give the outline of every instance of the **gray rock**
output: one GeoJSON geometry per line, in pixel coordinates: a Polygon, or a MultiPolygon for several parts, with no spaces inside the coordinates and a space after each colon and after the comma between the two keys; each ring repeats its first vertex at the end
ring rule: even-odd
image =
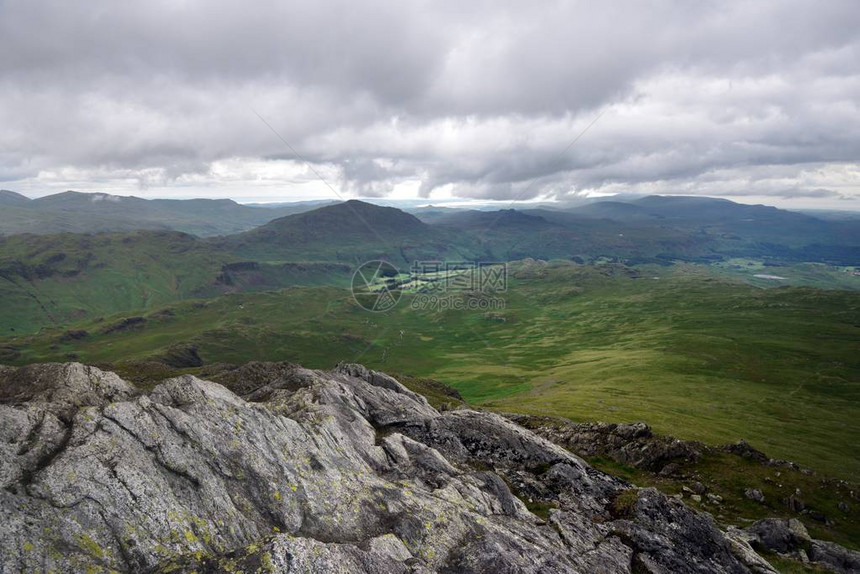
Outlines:
{"type": "MultiPolygon", "coordinates": [[[[417,572],[748,572],[751,557],[742,558],[709,518],[652,489],[634,490],[626,483],[599,472],[568,451],[496,414],[465,410],[440,412],[389,376],[355,365],[343,365],[328,373],[291,365],[256,364],[243,371],[231,371],[227,381],[242,397],[218,383],[187,376],[167,380],[149,393],[138,393],[115,375],[75,364],[0,369],[0,445],[0,545],[0,571],[76,571],[417,572]]],[[[645,431],[634,425],[618,432],[635,436],[645,431]]]]}
{"type": "Polygon", "coordinates": [[[777,570],[768,562],[756,553],[751,544],[756,541],[756,537],[745,531],[734,527],[729,527],[725,533],[726,537],[729,541],[732,553],[752,572],[756,574],[776,574],[777,570]]]}
{"type": "Polygon", "coordinates": [[[670,436],[654,435],[648,425],[641,422],[628,424],[606,423],[574,423],[566,419],[513,414],[507,414],[508,418],[584,457],[605,456],[627,465],[658,473],[664,476],[671,476],[677,473],[680,467],[675,461],[697,461],[706,449],[703,444],[693,441],[683,441],[670,436]]]}
{"type": "Polygon", "coordinates": [[[850,550],[831,542],[818,540],[813,540],[808,551],[808,555],[811,562],[825,566],[841,574],[851,574],[860,572],[860,552],[850,550]]]}
{"type": "Polygon", "coordinates": [[[696,462],[706,453],[727,453],[756,462],[764,466],[791,468],[807,474],[815,474],[810,470],[801,468],[794,462],[770,458],[744,441],[720,446],[708,446],[696,441],[681,440],[671,436],[654,434],[649,426],[642,422],[628,424],[610,423],[576,423],[560,417],[513,414],[505,414],[510,419],[581,456],[588,457],[607,457],[624,464],[652,472],[664,477],[682,477],[683,463],[696,462]]]}
{"type": "Polygon", "coordinates": [[[134,388],[115,374],[77,363],[52,363],[26,366],[16,369],[0,365],[0,404],[16,404],[27,402],[41,405],[52,412],[60,414],[79,407],[100,405],[106,402],[129,399],[134,393],[134,388]]]}
{"type": "Polygon", "coordinates": [[[681,502],[663,495],[653,488],[639,489],[637,498],[629,511],[612,524],[614,533],[626,544],[634,548],[634,571],[655,572],[748,572],[747,568],[735,557],[730,543],[709,517],[692,512],[681,502]]]}
{"type": "Polygon", "coordinates": [[[768,462],[769,458],[763,453],[753,447],[743,440],[739,440],[737,443],[725,445],[722,447],[724,451],[752,460],[762,463],[768,462]]]}
{"type": "Polygon", "coordinates": [[[806,529],[801,522],[795,519],[783,519],[774,518],[759,520],[746,530],[753,535],[755,542],[766,549],[785,554],[792,552],[811,543],[811,539],[806,529]]]}
{"type": "Polygon", "coordinates": [[[744,492],[745,497],[758,503],[762,505],[765,501],[765,498],[763,494],[760,489],[747,488],[744,492]]]}
{"type": "Polygon", "coordinates": [[[801,512],[805,509],[805,505],[804,501],[792,495],[785,500],[785,504],[791,511],[796,512],[801,512]]]}
{"type": "Polygon", "coordinates": [[[690,486],[691,491],[697,494],[701,495],[705,494],[707,489],[701,482],[695,481],[690,486]]]}
{"type": "Polygon", "coordinates": [[[812,539],[803,524],[797,519],[765,519],[757,522],[747,529],[751,546],[794,557],[802,561],[808,561],[827,568],[833,571],[846,574],[860,571],[860,552],[850,550],[831,542],[812,539]]]}
{"type": "Polygon", "coordinates": [[[334,574],[353,574],[357,572],[372,574],[405,574],[413,571],[406,563],[413,558],[401,540],[391,534],[374,538],[363,545],[348,543],[326,543],[312,538],[296,537],[284,534],[276,534],[260,544],[254,544],[221,556],[186,555],[160,565],[154,572],[163,573],[182,571],[233,574],[240,572],[322,572],[334,574]]]}

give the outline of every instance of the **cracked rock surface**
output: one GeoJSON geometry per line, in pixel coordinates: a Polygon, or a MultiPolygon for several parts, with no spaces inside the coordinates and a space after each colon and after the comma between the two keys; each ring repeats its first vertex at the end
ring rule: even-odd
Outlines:
{"type": "Polygon", "coordinates": [[[466,410],[440,412],[389,376],[355,365],[342,365],[330,372],[308,370],[294,365],[258,363],[230,371],[218,383],[187,376],[167,380],[149,392],[140,392],[112,373],[73,363],[0,368],[0,572],[36,571],[203,572],[481,572],[702,572],[766,572],[768,567],[741,536],[729,540],[709,518],[651,489],[639,490],[594,469],[569,452],[496,414],[466,410]]]}

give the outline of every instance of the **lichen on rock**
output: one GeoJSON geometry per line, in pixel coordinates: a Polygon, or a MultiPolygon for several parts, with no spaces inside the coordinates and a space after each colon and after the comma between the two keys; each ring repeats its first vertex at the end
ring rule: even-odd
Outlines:
{"type": "Polygon", "coordinates": [[[499,415],[465,409],[440,412],[391,377],[356,365],[342,365],[329,372],[307,370],[294,365],[257,363],[245,370],[231,370],[222,383],[184,376],[168,380],[143,394],[115,375],[82,365],[37,365],[0,371],[0,457],[2,461],[0,500],[0,571],[31,571],[392,572],[750,572],[743,545],[726,538],[711,519],[652,489],[640,490],[596,470],[574,455],[499,415]]]}

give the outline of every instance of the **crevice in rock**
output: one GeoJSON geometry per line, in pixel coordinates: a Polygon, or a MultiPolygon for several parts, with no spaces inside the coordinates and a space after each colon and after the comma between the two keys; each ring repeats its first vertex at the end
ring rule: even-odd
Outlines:
{"type": "Polygon", "coordinates": [[[43,427],[47,416],[47,411],[43,411],[38,423],[31,428],[18,450],[17,455],[20,456],[26,455],[35,445],[43,427]]]}
{"type": "Polygon", "coordinates": [[[18,483],[25,489],[33,482],[38,473],[50,465],[67,447],[71,439],[74,428],[73,422],[70,420],[58,444],[55,448],[41,456],[32,467],[24,470],[18,483]]]}
{"type": "Polygon", "coordinates": [[[127,433],[146,450],[154,455],[156,461],[159,465],[170,473],[174,475],[190,482],[198,489],[201,485],[199,479],[185,471],[174,467],[167,463],[158,447],[148,445],[142,440],[131,430],[126,427],[116,419],[103,412],[103,416],[115,424],[121,429],[127,433]]]}
{"type": "Polygon", "coordinates": [[[116,468],[117,464],[113,461],[108,461],[103,463],[105,467],[111,474],[114,478],[118,482],[122,485],[132,498],[136,504],[140,501],[138,497],[129,486],[125,479],[117,472],[116,468]]]}

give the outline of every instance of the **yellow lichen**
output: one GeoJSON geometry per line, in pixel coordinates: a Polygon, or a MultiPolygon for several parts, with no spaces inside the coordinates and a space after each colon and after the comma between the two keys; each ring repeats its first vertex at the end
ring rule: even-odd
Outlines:
{"type": "Polygon", "coordinates": [[[276,571],[271,559],[271,555],[267,552],[261,556],[261,571],[271,573],[277,572],[276,571]]]}
{"type": "Polygon", "coordinates": [[[104,556],[104,552],[102,548],[93,540],[87,535],[83,533],[79,538],[81,544],[86,551],[91,555],[95,557],[100,558],[104,556]]]}

